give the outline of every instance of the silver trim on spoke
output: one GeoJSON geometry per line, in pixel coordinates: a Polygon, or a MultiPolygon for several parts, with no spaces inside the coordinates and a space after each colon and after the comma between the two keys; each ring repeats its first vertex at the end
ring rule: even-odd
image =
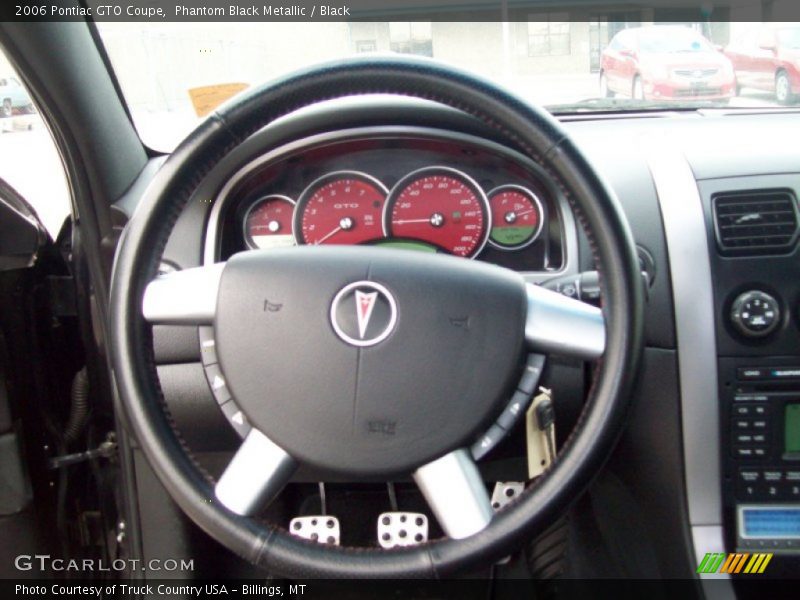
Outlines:
{"type": "Polygon", "coordinates": [[[458,449],[416,470],[413,475],[415,481],[422,492],[443,530],[451,539],[462,539],[478,533],[488,525],[493,515],[489,497],[477,467],[467,449],[458,449]]]}
{"type": "Polygon", "coordinates": [[[149,283],[145,291],[142,306],[142,312],[145,319],[152,323],[183,325],[199,324],[212,324],[216,310],[217,296],[225,263],[218,263],[213,265],[182,270],[159,276],[149,283]]]}
{"type": "Polygon", "coordinates": [[[253,428],[249,433],[217,483],[215,489],[216,499],[232,512],[244,516],[251,515],[270,502],[283,488],[296,468],[294,459],[257,429],[253,428]]]}
{"type": "Polygon", "coordinates": [[[526,287],[527,299],[527,313],[525,329],[526,341],[531,348],[543,352],[570,356],[591,360],[599,358],[605,350],[606,338],[605,324],[602,311],[598,308],[547,289],[528,283],[526,287]]]}

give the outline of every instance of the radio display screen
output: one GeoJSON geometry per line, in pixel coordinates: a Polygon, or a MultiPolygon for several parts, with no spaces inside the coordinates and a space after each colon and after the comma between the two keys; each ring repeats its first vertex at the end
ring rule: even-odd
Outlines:
{"type": "Polygon", "coordinates": [[[800,404],[787,404],[785,410],[785,452],[788,454],[800,454],[800,404]]]}

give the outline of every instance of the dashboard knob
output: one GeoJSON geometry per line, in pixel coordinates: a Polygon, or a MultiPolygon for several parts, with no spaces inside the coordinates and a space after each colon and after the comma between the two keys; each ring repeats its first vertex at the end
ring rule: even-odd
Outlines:
{"type": "Polygon", "coordinates": [[[776,329],[780,323],[781,316],[780,305],[774,297],[766,293],[754,290],[743,293],[736,297],[732,305],[730,318],[733,325],[738,332],[748,337],[763,337],[768,335],[776,329]]]}

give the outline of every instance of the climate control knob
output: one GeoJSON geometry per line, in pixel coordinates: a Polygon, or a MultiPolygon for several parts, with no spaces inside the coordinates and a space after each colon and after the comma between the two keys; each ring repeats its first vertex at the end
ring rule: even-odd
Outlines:
{"type": "Polygon", "coordinates": [[[749,291],[739,295],[733,302],[730,316],[731,322],[738,332],[748,337],[763,337],[774,331],[780,323],[781,316],[779,303],[772,295],[759,291],[749,291]]]}

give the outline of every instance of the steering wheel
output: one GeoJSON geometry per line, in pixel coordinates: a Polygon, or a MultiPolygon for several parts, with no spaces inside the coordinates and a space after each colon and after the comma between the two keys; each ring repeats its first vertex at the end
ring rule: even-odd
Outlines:
{"type": "Polygon", "coordinates": [[[642,346],[643,291],[631,235],[614,195],[549,114],[474,76],[426,59],[372,57],[320,65],[244,93],[212,114],[174,151],[155,177],[120,241],[112,279],[110,341],[113,374],[129,426],[166,490],[193,521],[223,545],[253,563],[283,576],[346,577],[439,577],[496,560],[551,524],[586,487],[607,459],[624,425],[642,346]],[[412,96],[456,108],[495,128],[546,170],[561,189],[586,232],[601,279],[603,311],[527,283],[511,270],[454,257],[375,247],[305,247],[238,253],[223,263],[156,276],[158,263],[173,225],[202,178],[233,148],[275,119],[323,100],[374,92],[412,96]],[[263,524],[253,516],[284,487],[299,463],[319,467],[356,479],[412,474],[447,537],[418,545],[390,550],[331,546],[300,539],[279,526],[263,524]],[[596,360],[592,389],[577,425],[548,472],[495,515],[469,447],[498,417],[519,378],[527,352],[552,353],[596,360]],[[196,465],[167,414],[154,366],[151,324],[214,324],[217,355],[229,389],[253,427],[216,484],[196,465]]]}

